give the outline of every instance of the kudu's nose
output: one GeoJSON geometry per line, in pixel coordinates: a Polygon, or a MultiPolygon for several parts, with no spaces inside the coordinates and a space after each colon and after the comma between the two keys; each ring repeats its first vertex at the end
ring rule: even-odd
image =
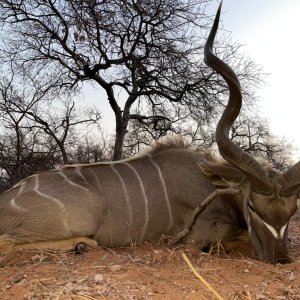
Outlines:
{"type": "Polygon", "coordinates": [[[285,254],[277,254],[276,256],[273,252],[273,255],[264,255],[263,253],[259,253],[256,251],[255,250],[254,257],[254,258],[260,261],[267,262],[267,263],[276,264],[280,263],[281,264],[285,264],[293,262],[293,260],[289,255],[285,254]]]}
{"type": "Polygon", "coordinates": [[[290,263],[294,260],[291,257],[287,256],[277,256],[274,260],[275,265],[276,263],[285,264],[290,263]]]}

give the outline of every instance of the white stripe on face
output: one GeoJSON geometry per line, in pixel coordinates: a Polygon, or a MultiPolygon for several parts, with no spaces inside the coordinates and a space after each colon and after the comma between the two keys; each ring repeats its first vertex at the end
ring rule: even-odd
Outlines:
{"type": "MultiPolygon", "coordinates": [[[[257,218],[261,220],[261,221],[272,234],[276,239],[282,239],[283,237],[288,223],[287,223],[280,228],[279,230],[274,228],[274,227],[266,222],[255,212],[253,208],[248,209],[249,213],[255,215],[256,217],[257,218]]],[[[250,224],[251,224],[250,219],[248,219],[248,228],[250,224]]],[[[254,206],[253,205],[250,200],[249,203],[252,207],[254,206]]]]}
{"type": "Polygon", "coordinates": [[[269,230],[276,239],[282,239],[286,229],[287,225],[287,223],[283,226],[278,231],[272,226],[261,219],[263,223],[269,230]]]}

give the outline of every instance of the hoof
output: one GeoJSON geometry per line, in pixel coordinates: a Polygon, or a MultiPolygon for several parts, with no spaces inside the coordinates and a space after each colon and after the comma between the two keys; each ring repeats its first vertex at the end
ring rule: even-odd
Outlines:
{"type": "Polygon", "coordinates": [[[205,253],[209,253],[211,251],[212,247],[212,243],[210,242],[207,243],[201,248],[200,249],[201,252],[205,253]]]}
{"type": "Polygon", "coordinates": [[[78,242],[80,243],[77,243],[74,249],[75,254],[80,254],[86,251],[87,247],[88,246],[84,243],[82,242],[78,242]]]}

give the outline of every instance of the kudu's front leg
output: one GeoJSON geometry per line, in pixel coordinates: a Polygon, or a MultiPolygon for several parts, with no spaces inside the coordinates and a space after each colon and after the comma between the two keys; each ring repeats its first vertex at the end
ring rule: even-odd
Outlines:
{"type": "Polygon", "coordinates": [[[6,254],[12,251],[31,250],[35,250],[42,251],[40,250],[64,251],[68,251],[83,252],[90,248],[94,248],[98,247],[98,243],[94,240],[87,237],[79,237],[62,240],[49,241],[41,242],[35,242],[21,243],[23,244],[18,243],[17,239],[13,238],[8,235],[2,235],[0,238],[0,254],[6,254]]]}

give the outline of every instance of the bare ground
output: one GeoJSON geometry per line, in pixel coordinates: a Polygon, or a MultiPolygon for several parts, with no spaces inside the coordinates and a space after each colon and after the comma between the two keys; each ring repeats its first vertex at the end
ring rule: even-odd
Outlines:
{"type": "Polygon", "coordinates": [[[189,299],[215,299],[211,291],[202,284],[183,260],[182,253],[185,253],[198,273],[225,299],[300,299],[300,220],[293,220],[290,227],[290,245],[291,255],[295,261],[286,265],[272,265],[256,261],[251,259],[253,251],[250,245],[246,243],[227,253],[222,251],[205,254],[199,252],[199,248],[195,246],[179,246],[171,248],[153,243],[148,243],[140,247],[131,247],[115,249],[109,249],[99,248],[80,255],[76,255],[69,253],[48,253],[35,251],[19,252],[13,256],[0,257],[0,299],[71,299],[75,300],[100,299],[189,299]]]}

